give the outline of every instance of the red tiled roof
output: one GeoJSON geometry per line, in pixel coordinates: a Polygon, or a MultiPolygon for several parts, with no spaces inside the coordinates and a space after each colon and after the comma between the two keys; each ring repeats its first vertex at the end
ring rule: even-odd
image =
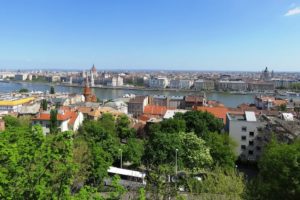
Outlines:
{"type": "Polygon", "coordinates": [[[226,123],[226,115],[228,111],[229,113],[229,109],[226,107],[199,107],[199,106],[195,108],[195,110],[202,111],[202,112],[206,112],[210,113],[216,117],[216,118],[224,120],[223,121],[223,123],[226,123]]]}
{"type": "MultiPolygon", "coordinates": [[[[76,112],[72,111],[71,111],[68,109],[63,109],[63,113],[58,113],[57,116],[57,120],[60,121],[65,121],[69,119],[70,119],[69,124],[73,124],[75,121],[78,115],[76,112]]],[[[41,113],[40,113],[34,118],[32,120],[46,121],[50,120],[50,113],[43,112],[41,113]]]]}
{"type": "Polygon", "coordinates": [[[69,125],[73,125],[76,120],[78,116],[79,115],[75,112],[71,112],[70,115],[70,119],[68,123],[69,125]]]}
{"type": "Polygon", "coordinates": [[[186,102],[202,102],[204,98],[199,96],[186,96],[185,99],[186,102]]]}
{"type": "Polygon", "coordinates": [[[139,118],[139,120],[146,122],[147,121],[151,118],[146,115],[141,115],[139,118]]]}
{"type": "Polygon", "coordinates": [[[157,115],[163,116],[166,112],[167,111],[167,107],[165,106],[149,105],[148,105],[144,107],[144,114],[157,115]]]}

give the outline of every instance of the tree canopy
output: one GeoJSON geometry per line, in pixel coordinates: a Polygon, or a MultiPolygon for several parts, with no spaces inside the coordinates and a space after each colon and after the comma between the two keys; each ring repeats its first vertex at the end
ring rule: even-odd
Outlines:
{"type": "Polygon", "coordinates": [[[300,196],[300,142],[298,141],[291,144],[284,144],[272,141],[265,150],[262,157],[258,163],[259,173],[256,179],[250,184],[248,197],[251,199],[292,199],[298,199],[300,196]]]}

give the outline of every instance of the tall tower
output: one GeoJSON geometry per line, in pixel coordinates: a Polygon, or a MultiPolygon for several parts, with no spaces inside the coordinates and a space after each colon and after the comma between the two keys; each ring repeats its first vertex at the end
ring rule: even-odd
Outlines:
{"type": "Polygon", "coordinates": [[[91,69],[91,72],[96,76],[97,75],[97,71],[94,65],[94,63],[91,69]]]}
{"type": "Polygon", "coordinates": [[[91,89],[89,85],[88,73],[86,72],[85,86],[83,92],[84,98],[85,96],[85,101],[88,102],[97,102],[97,97],[93,94],[91,89]]]}

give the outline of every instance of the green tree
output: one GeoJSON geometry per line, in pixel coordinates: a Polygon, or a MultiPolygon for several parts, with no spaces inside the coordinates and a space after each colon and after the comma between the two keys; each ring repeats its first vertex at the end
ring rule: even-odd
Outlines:
{"type": "MultiPolygon", "coordinates": [[[[150,166],[156,166],[164,164],[170,164],[174,165],[175,163],[175,150],[178,149],[181,153],[182,147],[181,139],[179,135],[179,134],[166,133],[162,132],[155,132],[150,135],[149,139],[146,143],[145,150],[145,154],[143,158],[143,161],[145,165],[150,166]]],[[[180,159],[179,159],[177,164],[181,165],[180,159]]]]}
{"type": "Polygon", "coordinates": [[[214,162],[214,166],[219,166],[225,168],[231,168],[235,167],[236,156],[234,150],[234,149],[236,145],[232,139],[226,134],[221,134],[213,132],[211,132],[207,134],[202,138],[206,141],[207,146],[210,148],[210,153],[212,157],[214,162]]]}
{"type": "Polygon", "coordinates": [[[127,143],[123,148],[123,161],[127,161],[132,163],[134,166],[138,166],[141,164],[141,160],[144,153],[144,144],[142,140],[134,138],[129,138],[131,139],[128,139],[127,143]]]}
{"type": "Polygon", "coordinates": [[[58,111],[56,109],[52,109],[50,112],[50,133],[56,133],[58,130],[58,118],[57,120],[58,111]]]}
{"type": "Polygon", "coordinates": [[[262,157],[258,163],[259,171],[258,177],[250,184],[248,196],[249,196],[249,199],[275,199],[273,200],[282,199],[298,199],[300,195],[300,142],[296,141],[295,143],[289,144],[282,144],[275,141],[272,141],[265,150],[262,157]]]}
{"type": "Polygon", "coordinates": [[[29,90],[25,88],[21,88],[19,91],[19,93],[28,93],[29,91],[29,90]]]}
{"type": "Polygon", "coordinates": [[[110,135],[117,136],[116,133],[116,126],[115,119],[112,114],[108,113],[104,113],[99,120],[99,125],[105,129],[110,135]]]}
{"type": "Polygon", "coordinates": [[[121,180],[119,176],[115,175],[112,179],[112,184],[113,190],[110,194],[109,198],[107,199],[112,200],[117,200],[121,199],[122,195],[126,192],[126,189],[120,184],[120,180],[121,180]]]}
{"type": "Polygon", "coordinates": [[[193,176],[190,176],[186,181],[187,188],[191,193],[200,195],[203,199],[224,199],[228,200],[235,199],[244,199],[245,185],[244,179],[244,175],[232,169],[224,171],[224,169],[217,167],[212,171],[207,171],[203,173],[202,180],[197,179],[193,176]]]}
{"type": "Polygon", "coordinates": [[[135,131],[134,129],[130,127],[130,123],[131,123],[129,119],[126,115],[122,115],[117,119],[116,124],[116,131],[119,138],[123,139],[127,139],[133,137],[135,137],[135,131]]]}
{"type": "Polygon", "coordinates": [[[156,166],[165,164],[175,166],[176,158],[176,148],[178,152],[177,163],[180,168],[184,168],[195,171],[211,165],[212,163],[212,158],[210,154],[209,149],[206,145],[204,140],[198,137],[193,133],[167,133],[158,132],[151,134],[146,144],[145,150],[145,154],[143,159],[144,163],[148,166],[156,166]]]}
{"type": "Polygon", "coordinates": [[[41,106],[44,111],[46,111],[48,108],[48,103],[46,99],[43,99],[41,103],[41,106]]]}
{"type": "Polygon", "coordinates": [[[174,119],[182,119],[185,121],[186,125],[186,131],[189,132],[193,132],[198,136],[200,137],[210,132],[221,132],[221,129],[222,131],[224,125],[223,125],[222,121],[216,118],[211,114],[207,112],[195,111],[190,111],[183,114],[177,115],[175,115],[174,119]]]}
{"type": "Polygon", "coordinates": [[[146,193],[144,188],[140,188],[139,191],[139,200],[146,200],[146,193]]]}
{"type": "Polygon", "coordinates": [[[74,165],[72,159],[72,133],[68,132],[53,134],[45,137],[40,126],[27,127],[16,127],[8,129],[0,134],[0,199],[67,199],[70,195],[70,187],[72,180],[72,175],[74,172],[74,165]]]}
{"type": "Polygon", "coordinates": [[[180,156],[184,166],[186,168],[193,171],[199,171],[206,167],[210,166],[212,164],[213,160],[210,154],[210,149],[206,146],[205,142],[206,143],[203,139],[199,138],[193,133],[180,133],[181,143],[182,148],[182,152],[183,153],[179,152],[179,156],[180,156]]]}
{"type": "Polygon", "coordinates": [[[74,162],[76,165],[77,169],[75,173],[74,174],[74,179],[72,185],[72,189],[73,191],[77,191],[83,185],[85,185],[86,181],[87,181],[91,174],[92,157],[92,153],[88,143],[83,137],[76,137],[75,139],[74,137],[73,157],[74,162]]]}
{"type": "Polygon", "coordinates": [[[50,88],[50,94],[55,94],[55,89],[52,85],[50,88]]]}
{"type": "Polygon", "coordinates": [[[5,115],[3,118],[3,119],[5,123],[6,128],[10,129],[8,128],[20,127],[21,125],[20,120],[19,122],[18,118],[15,117],[10,115],[5,115]]]}
{"type": "Polygon", "coordinates": [[[282,111],[286,111],[287,109],[287,105],[286,104],[282,104],[279,106],[279,110],[282,111]]]}
{"type": "Polygon", "coordinates": [[[79,192],[72,196],[74,197],[70,198],[73,200],[104,200],[104,199],[101,195],[97,190],[98,189],[90,186],[85,186],[81,188],[79,192]]]}

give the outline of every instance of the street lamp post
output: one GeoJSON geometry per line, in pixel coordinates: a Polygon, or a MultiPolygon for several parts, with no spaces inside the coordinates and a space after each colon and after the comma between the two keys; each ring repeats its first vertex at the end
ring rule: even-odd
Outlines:
{"type": "Polygon", "coordinates": [[[177,159],[178,149],[176,149],[175,154],[176,159],[175,166],[175,172],[177,176],[178,168],[177,159]]]}
{"type": "Polygon", "coordinates": [[[122,149],[119,149],[120,153],[120,166],[122,169],[122,149]]]}

